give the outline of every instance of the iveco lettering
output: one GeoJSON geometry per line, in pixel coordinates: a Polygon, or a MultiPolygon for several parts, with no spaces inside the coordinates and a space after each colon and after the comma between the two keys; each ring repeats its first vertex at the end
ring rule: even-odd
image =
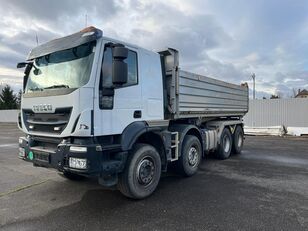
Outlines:
{"type": "Polygon", "coordinates": [[[52,105],[50,104],[46,105],[48,104],[41,104],[39,105],[33,105],[33,111],[36,112],[52,111],[52,105]]]}
{"type": "Polygon", "coordinates": [[[186,177],[196,175],[201,159],[213,151],[218,159],[228,159],[231,153],[241,153],[244,141],[242,117],[248,112],[248,87],[246,83],[237,85],[182,70],[179,64],[179,50],[169,48],[154,52],[129,43],[119,41],[104,36],[103,31],[93,27],[88,27],[81,31],[43,44],[32,49],[26,61],[18,64],[17,68],[24,68],[24,78],[19,127],[26,135],[19,138],[19,157],[26,161],[33,162],[34,166],[56,169],[69,179],[84,177],[96,178],[98,183],[106,187],[117,187],[125,196],[136,199],[142,199],[152,194],[159,183],[162,172],[166,172],[171,167],[186,177]]]}

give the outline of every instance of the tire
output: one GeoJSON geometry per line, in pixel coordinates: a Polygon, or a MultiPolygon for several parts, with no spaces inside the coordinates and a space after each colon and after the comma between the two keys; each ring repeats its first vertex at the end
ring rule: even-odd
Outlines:
{"type": "Polygon", "coordinates": [[[70,172],[64,171],[62,175],[64,177],[70,180],[75,181],[79,181],[84,179],[86,177],[79,175],[75,174],[70,172]]]}
{"type": "Polygon", "coordinates": [[[233,137],[232,153],[236,154],[240,154],[241,153],[244,141],[244,134],[243,130],[241,126],[237,126],[234,132],[233,137]]]}
{"type": "Polygon", "coordinates": [[[151,195],[155,190],[159,182],[161,174],[161,159],[159,154],[156,149],[152,146],[147,144],[137,144],[134,148],[129,154],[124,171],[119,175],[118,188],[122,194],[130,198],[137,199],[142,199],[151,195]]]}
{"type": "Polygon", "coordinates": [[[181,155],[178,161],[177,162],[177,168],[179,173],[184,176],[191,176],[195,174],[198,170],[199,165],[201,161],[202,155],[202,150],[201,145],[199,140],[196,136],[190,135],[186,135],[183,142],[182,147],[181,155]]]}
{"type": "Polygon", "coordinates": [[[216,157],[221,160],[229,158],[231,153],[232,147],[232,141],[233,141],[231,133],[229,129],[225,127],[221,135],[220,139],[220,143],[216,152],[216,157]]]}

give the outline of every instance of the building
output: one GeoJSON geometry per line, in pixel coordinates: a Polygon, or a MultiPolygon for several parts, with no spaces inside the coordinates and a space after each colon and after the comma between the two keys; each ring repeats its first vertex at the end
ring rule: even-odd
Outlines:
{"type": "Polygon", "coordinates": [[[305,89],[304,89],[300,91],[299,89],[297,96],[296,94],[295,98],[308,98],[308,91],[305,89]]]}

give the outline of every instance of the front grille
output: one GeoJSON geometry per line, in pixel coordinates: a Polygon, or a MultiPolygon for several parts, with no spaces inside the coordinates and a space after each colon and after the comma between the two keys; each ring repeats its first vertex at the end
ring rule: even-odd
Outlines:
{"type": "Polygon", "coordinates": [[[28,131],[37,132],[49,133],[56,134],[61,134],[67,125],[71,115],[72,109],[71,107],[69,108],[59,108],[55,110],[55,113],[35,113],[30,109],[24,109],[22,110],[23,114],[23,119],[26,127],[28,131]]]}
{"type": "Polygon", "coordinates": [[[34,152],[34,159],[40,161],[49,163],[50,162],[49,158],[49,154],[46,153],[34,152]]]}

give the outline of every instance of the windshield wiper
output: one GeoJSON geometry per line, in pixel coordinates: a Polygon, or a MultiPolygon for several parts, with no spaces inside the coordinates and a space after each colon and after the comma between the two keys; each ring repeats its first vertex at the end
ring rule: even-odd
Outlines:
{"type": "Polygon", "coordinates": [[[30,91],[43,91],[43,88],[35,87],[33,88],[29,88],[30,91]]]}
{"type": "Polygon", "coordinates": [[[54,85],[47,87],[43,88],[45,89],[49,89],[62,88],[69,88],[69,86],[67,85],[62,84],[60,85],[54,85]]]}

